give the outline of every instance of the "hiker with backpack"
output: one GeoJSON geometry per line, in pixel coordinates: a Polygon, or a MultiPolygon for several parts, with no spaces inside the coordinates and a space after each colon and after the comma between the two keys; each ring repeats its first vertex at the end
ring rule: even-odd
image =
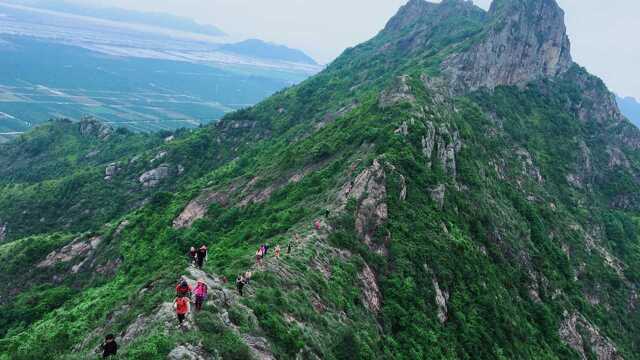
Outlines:
{"type": "Polygon", "coordinates": [[[174,308],[175,308],[178,321],[178,327],[182,327],[184,321],[187,315],[190,311],[190,300],[185,296],[177,296],[174,302],[174,308]]]}
{"type": "Polygon", "coordinates": [[[198,249],[197,254],[197,258],[196,263],[198,268],[201,270],[205,261],[208,257],[208,249],[206,245],[203,245],[198,249]]]}
{"type": "Polygon", "coordinates": [[[191,298],[192,289],[191,286],[189,286],[187,281],[183,278],[182,278],[180,282],[177,284],[176,289],[176,296],[179,297],[184,297],[191,298]]]}
{"type": "Polygon", "coordinates": [[[195,266],[196,265],[197,251],[195,248],[196,247],[191,247],[188,253],[188,255],[190,262],[191,266],[195,266]]]}
{"type": "Polygon", "coordinates": [[[198,311],[202,310],[203,305],[207,297],[208,291],[208,287],[206,283],[205,283],[203,279],[199,279],[194,290],[195,296],[195,303],[196,311],[198,311]]]}
{"type": "Polygon", "coordinates": [[[100,345],[100,348],[103,352],[103,358],[106,358],[110,356],[114,356],[117,355],[118,346],[115,340],[115,336],[113,334],[109,334],[105,337],[105,341],[100,345]]]}
{"type": "Polygon", "coordinates": [[[244,278],[242,274],[239,274],[236,280],[236,285],[240,296],[243,296],[243,289],[246,283],[244,278]]]}
{"type": "Polygon", "coordinates": [[[280,258],[281,253],[281,249],[279,245],[277,245],[275,249],[275,254],[276,258],[280,258]]]}

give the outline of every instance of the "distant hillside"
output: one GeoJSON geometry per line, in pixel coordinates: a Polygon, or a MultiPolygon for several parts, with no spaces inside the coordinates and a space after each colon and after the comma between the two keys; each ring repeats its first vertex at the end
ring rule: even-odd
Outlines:
{"type": "Polygon", "coordinates": [[[636,126],[640,127],[640,102],[632,97],[616,97],[619,107],[623,114],[633,122],[636,126]]]}
{"type": "Polygon", "coordinates": [[[266,42],[256,39],[250,39],[245,41],[233,44],[223,45],[220,50],[231,52],[242,55],[254,57],[271,60],[278,60],[299,63],[314,65],[317,65],[316,61],[301,51],[296,49],[292,49],[285,46],[266,42]]]}
{"type": "Polygon", "coordinates": [[[110,7],[98,7],[78,4],[57,0],[12,0],[11,3],[70,14],[90,17],[107,20],[139,24],[146,25],[213,36],[222,36],[226,34],[214,25],[200,24],[191,19],[163,13],[149,12],[143,12],[110,7]]]}

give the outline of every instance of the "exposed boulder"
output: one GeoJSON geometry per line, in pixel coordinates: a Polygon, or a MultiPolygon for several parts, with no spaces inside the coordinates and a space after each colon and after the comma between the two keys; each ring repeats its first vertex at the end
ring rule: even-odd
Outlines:
{"type": "Polygon", "coordinates": [[[176,229],[188,227],[192,225],[195,221],[204,217],[208,209],[212,204],[216,203],[226,207],[229,201],[228,193],[224,192],[218,192],[206,191],[190,202],[173,222],[173,227],[176,229]]]}
{"type": "Polygon", "coordinates": [[[104,180],[107,181],[111,181],[115,175],[116,176],[119,173],[121,169],[118,163],[110,163],[105,169],[105,175],[104,180]]]}
{"type": "Polygon", "coordinates": [[[170,172],[169,165],[163,164],[156,168],[148,171],[142,174],[138,179],[141,184],[145,187],[153,187],[158,185],[161,181],[169,176],[170,172]]]}
{"type": "Polygon", "coordinates": [[[623,360],[623,358],[618,352],[611,340],[600,334],[599,329],[593,325],[579,313],[574,313],[570,315],[565,311],[565,318],[561,324],[559,330],[560,337],[563,342],[580,354],[581,359],[586,360],[591,358],[584,349],[590,349],[597,360],[623,360]]]}
{"type": "Polygon", "coordinates": [[[459,92],[471,91],[483,88],[493,89],[501,85],[522,85],[538,79],[554,77],[567,72],[573,64],[570,53],[570,44],[564,21],[564,13],[554,0],[544,0],[522,1],[503,0],[493,2],[489,14],[488,26],[484,39],[465,51],[451,55],[443,62],[441,69],[455,90],[459,92]]]}

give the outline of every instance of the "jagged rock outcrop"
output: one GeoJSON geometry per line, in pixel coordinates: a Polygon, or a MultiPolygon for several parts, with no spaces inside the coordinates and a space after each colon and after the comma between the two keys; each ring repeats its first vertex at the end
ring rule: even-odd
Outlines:
{"type": "Polygon", "coordinates": [[[623,358],[618,352],[614,344],[606,337],[600,334],[599,329],[592,324],[580,314],[574,313],[570,315],[566,312],[565,318],[561,324],[559,331],[559,335],[563,342],[580,354],[582,360],[586,360],[591,358],[586,353],[585,349],[589,348],[598,360],[623,360],[623,358]]]}
{"type": "Polygon", "coordinates": [[[51,267],[59,263],[64,263],[69,262],[77,258],[82,257],[84,260],[72,268],[72,273],[77,273],[80,268],[101,243],[103,239],[99,236],[84,240],[82,237],[77,238],[67,245],[58,250],[50,252],[45,259],[35,266],[39,268],[51,267]]]}
{"type": "Polygon", "coordinates": [[[212,204],[216,203],[226,207],[229,201],[229,196],[227,192],[214,192],[206,191],[190,202],[188,204],[180,214],[173,222],[173,227],[176,229],[188,227],[192,225],[195,221],[204,217],[208,209],[212,204]]]}
{"type": "Polygon", "coordinates": [[[435,294],[435,300],[438,307],[438,315],[437,313],[438,318],[441,323],[445,323],[448,317],[448,308],[447,308],[449,297],[449,292],[445,290],[442,290],[437,279],[434,275],[432,278],[432,283],[434,288],[435,294]]]}
{"type": "Polygon", "coordinates": [[[95,137],[101,140],[106,140],[113,132],[113,128],[110,127],[93,118],[88,117],[81,120],[79,124],[80,126],[80,134],[84,137],[95,137]]]}
{"type": "Polygon", "coordinates": [[[169,176],[170,172],[169,165],[163,164],[156,168],[148,171],[144,173],[139,177],[138,181],[145,187],[153,187],[158,185],[161,181],[169,176]]]}
{"type": "Polygon", "coordinates": [[[381,295],[374,272],[372,270],[366,263],[359,275],[359,278],[362,284],[363,290],[364,303],[371,312],[376,313],[380,312],[381,306],[381,295]]]}
{"type": "Polygon", "coordinates": [[[105,175],[104,180],[106,181],[110,181],[112,180],[114,176],[116,176],[121,169],[118,163],[110,163],[105,169],[105,175]]]}
{"type": "Polygon", "coordinates": [[[489,21],[482,40],[468,50],[453,54],[443,62],[441,69],[450,82],[452,88],[459,92],[473,91],[482,88],[492,89],[501,85],[522,85],[535,80],[554,77],[562,74],[569,70],[573,64],[570,53],[570,45],[564,22],[564,13],[554,0],[532,0],[528,1],[512,0],[495,0],[489,12],[489,21]]]}
{"type": "Polygon", "coordinates": [[[427,161],[428,166],[432,165],[434,159],[437,160],[436,164],[440,164],[445,170],[448,175],[455,177],[457,172],[456,156],[462,148],[462,142],[460,139],[458,131],[444,124],[437,127],[431,122],[425,121],[426,133],[421,139],[422,151],[427,161]]]}
{"type": "Polygon", "coordinates": [[[384,247],[374,243],[374,235],[379,226],[385,223],[388,218],[388,212],[386,200],[387,193],[386,184],[386,173],[379,159],[375,159],[373,164],[357,176],[349,193],[349,197],[357,200],[358,204],[355,227],[358,234],[366,245],[375,250],[384,253],[384,247]]]}

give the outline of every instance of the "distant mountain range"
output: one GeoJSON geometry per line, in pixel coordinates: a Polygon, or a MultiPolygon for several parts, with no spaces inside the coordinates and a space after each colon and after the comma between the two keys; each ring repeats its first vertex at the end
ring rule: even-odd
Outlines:
{"type": "Polygon", "coordinates": [[[640,102],[636,99],[632,97],[621,97],[617,96],[616,98],[620,109],[626,117],[633,122],[636,126],[640,127],[640,102]]]}
{"type": "Polygon", "coordinates": [[[256,39],[251,39],[236,43],[223,45],[220,49],[225,51],[229,51],[238,54],[256,57],[266,59],[290,61],[293,62],[313,65],[317,65],[315,60],[300,50],[289,48],[285,46],[266,42],[256,39]]]}
{"type": "Polygon", "coordinates": [[[61,12],[68,14],[91,17],[100,19],[138,24],[158,27],[212,36],[222,36],[226,35],[223,31],[212,25],[198,23],[191,19],[163,13],[149,12],[143,12],[111,7],[99,7],[80,4],[57,0],[10,0],[9,3],[46,10],[61,12]]]}

